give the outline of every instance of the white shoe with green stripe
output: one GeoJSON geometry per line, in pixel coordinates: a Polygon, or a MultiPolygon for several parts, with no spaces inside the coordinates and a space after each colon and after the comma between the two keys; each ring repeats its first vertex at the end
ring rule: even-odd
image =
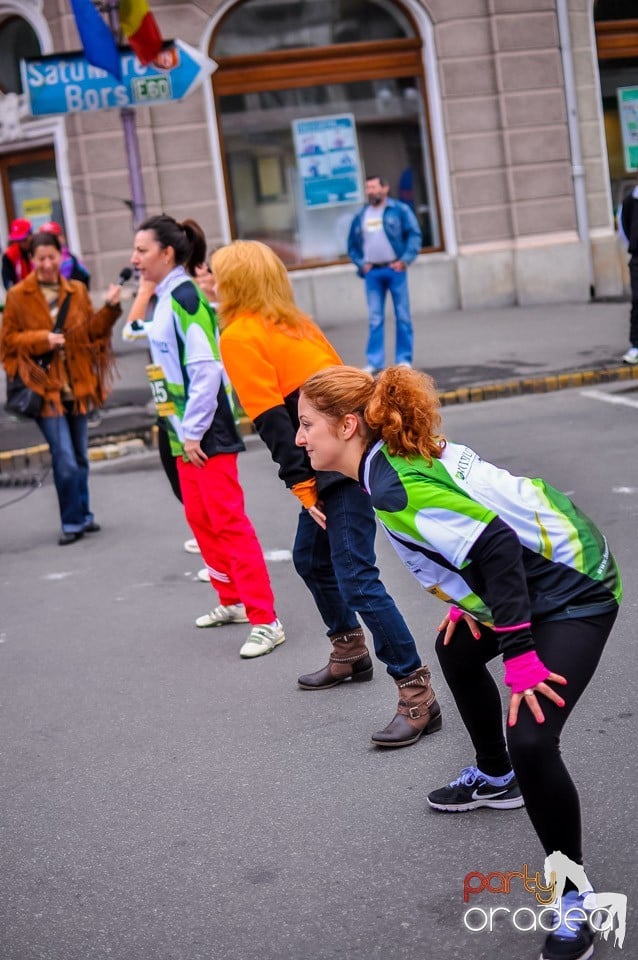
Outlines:
{"type": "Polygon", "coordinates": [[[273,625],[261,624],[253,626],[247,639],[240,650],[240,657],[245,658],[255,658],[272,652],[276,647],[285,641],[285,635],[283,626],[278,619],[273,625]]]}

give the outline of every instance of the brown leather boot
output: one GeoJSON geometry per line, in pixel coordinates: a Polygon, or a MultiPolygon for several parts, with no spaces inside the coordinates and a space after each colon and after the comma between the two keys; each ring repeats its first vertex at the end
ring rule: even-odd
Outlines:
{"type": "Polygon", "coordinates": [[[361,627],[346,633],[331,635],[329,638],[333,646],[327,665],[318,671],[298,678],[298,683],[301,688],[310,690],[330,688],[349,680],[353,682],[363,682],[372,680],[373,674],[373,665],[366,646],[364,634],[361,627]]]}
{"type": "Polygon", "coordinates": [[[423,666],[408,676],[395,681],[399,692],[397,712],[387,727],[372,736],[372,742],[378,747],[403,747],[414,743],[424,734],[431,734],[441,729],[442,723],[441,712],[430,682],[431,675],[427,666],[423,666]]]}

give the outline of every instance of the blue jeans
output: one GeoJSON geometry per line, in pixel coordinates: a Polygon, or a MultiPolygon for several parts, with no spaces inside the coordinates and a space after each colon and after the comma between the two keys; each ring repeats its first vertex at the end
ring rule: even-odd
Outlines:
{"type": "Polygon", "coordinates": [[[381,370],[385,365],[384,332],[385,305],[386,295],[389,290],[393,302],[396,324],[395,362],[400,363],[404,362],[411,363],[413,358],[413,330],[410,315],[408,284],[406,271],[399,272],[389,267],[372,267],[364,277],[369,316],[369,333],[366,354],[368,364],[377,370],[381,370]]]}
{"type": "Polygon", "coordinates": [[[59,505],[63,533],[76,533],[81,531],[95,519],[89,508],[88,475],[89,471],[88,450],[88,418],[86,414],[66,413],[60,416],[40,417],[35,420],[50,447],[54,479],[59,505]]]}
{"type": "Polygon", "coordinates": [[[322,530],[305,509],[300,515],[293,552],[295,568],[310,590],[330,636],[359,628],[356,612],[371,632],[376,656],[387,666],[388,672],[394,678],[404,678],[422,665],[414,639],[402,615],[380,580],[374,548],[376,525],[370,499],[354,480],[345,480],[332,485],[320,494],[327,520],[327,531],[322,530]]]}

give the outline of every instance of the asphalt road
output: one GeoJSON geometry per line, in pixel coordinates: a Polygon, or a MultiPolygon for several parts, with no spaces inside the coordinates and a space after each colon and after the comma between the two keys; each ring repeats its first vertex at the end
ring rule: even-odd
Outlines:
{"type": "MultiPolygon", "coordinates": [[[[543,869],[542,853],[523,810],[440,816],[425,809],[425,792],[446,782],[472,759],[470,746],[430,651],[443,608],[408,576],[381,535],[377,541],[383,577],[415,631],[424,658],[430,661],[445,723],[442,732],[402,751],[373,750],[368,737],[392,717],[395,687],[379,667],[372,683],[314,693],[297,689],[296,675],[324,664],[328,649],[322,625],[287,556],[295,525],[295,507],[258,439],[240,461],[247,502],[265,550],[275,557],[269,564],[288,641],[270,656],[246,663],[237,657],[245,627],[198,631],[192,621],[212,605],[211,588],[194,580],[199,560],[181,550],[188,530],[160,469],[146,459],[93,469],[91,488],[101,533],[63,550],[56,545],[57,513],[51,481],[25,498],[1,509],[24,490],[0,490],[0,668],[3,680],[0,720],[1,843],[0,956],[3,960],[450,960],[536,959],[543,934],[515,930],[511,913],[534,900],[513,882],[510,896],[482,893],[472,905],[503,908],[491,932],[470,933],[464,925],[463,878],[468,874],[543,869]]],[[[570,391],[445,409],[444,431],[515,472],[544,477],[573,496],[607,533],[624,575],[626,601],[597,675],[564,734],[564,753],[582,792],[588,874],[599,888],[628,894],[629,924],[623,951],[601,942],[596,958],[636,957],[636,690],[638,671],[635,647],[638,496],[636,439],[638,392],[617,383],[594,391],[570,391]]]]}

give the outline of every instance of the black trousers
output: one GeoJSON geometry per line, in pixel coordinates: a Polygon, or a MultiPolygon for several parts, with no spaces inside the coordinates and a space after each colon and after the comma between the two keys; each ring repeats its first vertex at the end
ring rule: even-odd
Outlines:
{"type": "Polygon", "coordinates": [[[167,430],[158,424],[158,449],[161,462],[174,494],[178,500],[182,503],[182,498],[178,473],[177,468],[176,458],[171,451],[169,436],[167,430]]]}
{"type": "Polygon", "coordinates": [[[437,637],[436,648],[442,670],[476,750],[476,764],[482,772],[495,776],[503,775],[513,768],[519,783],[528,813],[546,854],[559,850],[575,862],[582,863],[582,835],[579,796],[560,753],[560,733],[572,710],[594,674],[618,611],[600,616],[556,621],[535,624],[532,630],[538,656],[548,669],[565,677],[568,682],[566,686],[553,685],[566,702],[562,709],[540,694],[538,699],[545,716],[545,722],[539,725],[523,701],[515,727],[507,727],[507,746],[504,738],[501,693],[486,664],[498,655],[498,637],[489,629],[481,626],[481,640],[475,640],[465,622],[458,622],[451,644],[443,647],[443,632],[437,637]]]}
{"type": "Polygon", "coordinates": [[[638,347],[638,256],[631,256],[629,263],[629,267],[631,290],[630,332],[629,337],[631,346],[638,347]]]}

